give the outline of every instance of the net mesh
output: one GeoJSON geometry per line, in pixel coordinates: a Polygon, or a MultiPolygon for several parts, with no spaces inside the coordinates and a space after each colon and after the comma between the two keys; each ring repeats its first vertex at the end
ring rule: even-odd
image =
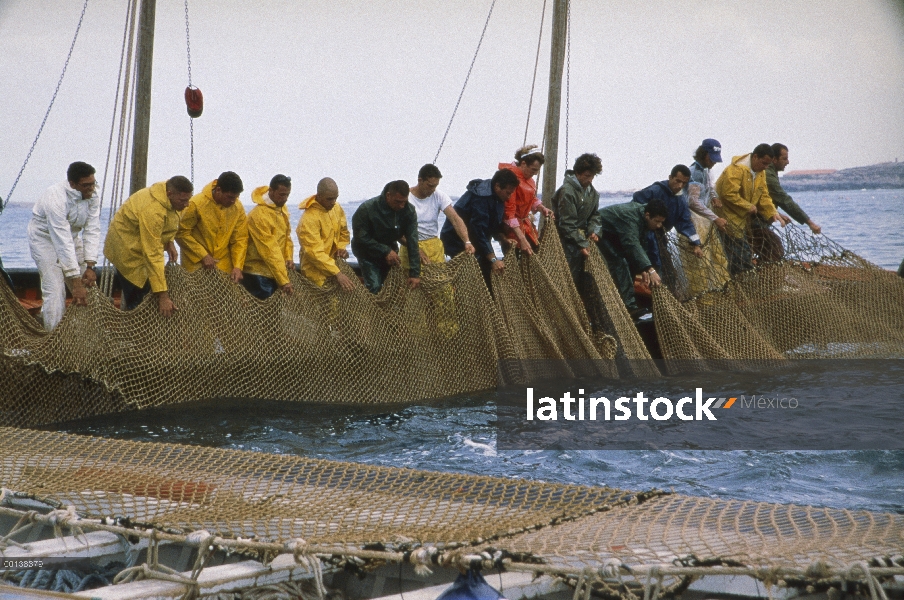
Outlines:
{"type": "MultiPolygon", "coordinates": [[[[398,551],[400,561],[428,546],[443,552],[508,557],[507,567],[558,573],[587,598],[593,593],[633,600],[681,590],[697,577],[712,573],[748,574],[769,584],[802,582],[823,587],[839,581],[864,581],[872,594],[890,574],[904,574],[904,519],[901,515],[737,501],[386,468],[238,451],[109,440],[12,428],[205,398],[238,397],[339,402],[396,402],[466,393],[525,378],[525,363],[549,369],[540,376],[647,377],[660,374],[623,305],[602,256],[594,252],[586,263],[589,289],[575,289],[557,236],[544,235],[539,252],[530,257],[508,254],[505,274],[492,277],[492,295],[470,256],[424,268],[421,289],[409,290],[402,274],[395,270],[377,297],[358,286],[352,294],[314,286],[292,273],[295,294],[258,301],[217,272],[166,271],[179,310],[172,320],[161,319],[151,301],[125,314],[95,291],[87,307],[70,309],[55,331],[47,334],[18,303],[10,290],[0,285],[0,386],[0,486],[56,506],[72,506],[79,514],[171,532],[209,531],[225,538],[279,542],[302,539],[311,547],[367,558],[377,548],[398,551]]],[[[730,277],[723,240],[703,223],[704,259],[674,237],[662,239],[664,286],[653,291],[655,325],[667,369],[718,368],[727,359],[783,362],[816,357],[904,356],[904,281],[821,237],[811,236],[792,226],[774,234],[781,251],[751,243],[751,267],[730,277]]]]}
{"type": "Polygon", "coordinates": [[[804,358],[901,357],[904,353],[904,279],[874,265],[823,236],[814,236],[793,225],[781,229],[751,230],[739,233],[750,254],[750,266],[729,279],[727,248],[713,226],[698,220],[695,224],[702,233],[704,259],[693,257],[689,245],[673,236],[667,238],[664,266],[666,285],[652,294],[658,338],[665,360],[680,361],[683,369],[690,358],[705,366],[710,359],[755,359],[760,362],[804,358]]]}
{"type": "Polygon", "coordinates": [[[408,540],[420,543],[457,544],[496,537],[609,508],[636,496],[621,490],[417,471],[260,453],[164,444],[131,442],[0,427],[0,443],[8,450],[0,460],[0,480],[4,487],[67,506],[75,506],[79,513],[93,518],[128,516],[133,522],[176,531],[206,530],[225,536],[282,542],[300,537],[313,544],[351,543],[360,545],[408,540]]]}
{"type": "Polygon", "coordinates": [[[904,572],[904,515],[684,496],[657,491],[643,492],[363,465],[243,451],[126,441],[0,427],[0,482],[8,499],[10,490],[55,506],[71,507],[84,518],[111,519],[140,531],[149,526],[173,535],[199,531],[240,541],[296,543],[301,538],[308,552],[353,556],[375,550],[398,552],[404,561],[419,548],[430,548],[453,555],[507,556],[511,566],[562,574],[574,584],[624,598],[638,597],[653,578],[664,589],[678,589],[700,575],[735,566],[771,584],[783,579],[826,583],[851,574],[854,565],[904,572]]]}
{"type": "Polygon", "coordinates": [[[392,270],[381,293],[373,297],[361,284],[348,295],[332,287],[318,288],[296,273],[289,274],[296,293],[257,301],[217,270],[188,273],[175,266],[166,268],[170,292],[179,310],[171,320],[161,319],[151,298],[131,312],[121,312],[96,291],[91,295],[88,307],[71,307],[58,327],[48,335],[20,305],[10,290],[2,285],[0,385],[11,392],[0,399],[0,425],[29,426],[122,410],[217,397],[251,398],[332,402],[398,402],[455,395],[495,387],[500,363],[507,381],[519,380],[518,358],[589,359],[586,375],[615,375],[607,360],[614,356],[615,342],[610,336],[593,332],[573,284],[561,274],[562,251],[556,236],[545,236],[543,251],[530,260],[514,261],[504,277],[495,278],[496,301],[491,297],[475,260],[465,256],[444,264],[424,266],[420,289],[410,290],[400,270],[392,270]]]}
{"type": "MultiPolygon", "coordinates": [[[[289,274],[296,294],[258,301],[217,270],[189,273],[170,265],[166,274],[178,311],[171,320],[160,318],[151,298],[134,311],[123,312],[94,290],[87,307],[72,307],[52,334],[45,332],[17,301],[11,290],[0,284],[0,384],[8,391],[0,401],[0,425],[31,426],[123,410],[222,397],[333,402],[400,402],[464,394],[526,379],[526,360],[538,371],[531,377],[647,377],[660,375],[622,302],[603,258],[595,250],[586,262],[588,286],[579,293],[571,278],[558,236],[543,234],[540,250],[532,256],[509,254],[504,274],[493,274],[491,295],[473,258],[464,255],[450,262],[424,266],[421,288],[410,290],[400,269],[392,270],[381,293],[374,297],[360,285],[346,295],[333,286],[316,287],[296,273],[289,274]]],[[[750,240],[750,267],[730,278],[725,241],[707,222],[697,221],[705,257],[695,258],[689,245],[673,236],[662,238],[663,285],[652,296],[657,338],[668,370],[723,368],[724,360],[784,361],[799,358],[904,356],[904,281],[820,236],[812,236],[795,226],[743,238],[750,240]]]]}

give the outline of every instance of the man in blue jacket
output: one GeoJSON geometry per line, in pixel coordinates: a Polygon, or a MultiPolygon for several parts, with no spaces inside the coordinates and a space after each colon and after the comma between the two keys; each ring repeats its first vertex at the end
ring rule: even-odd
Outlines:
{"type": "MultiPolygon", "coordinates": [[[[501,169],[494,174],[492,179],[485,180],[475,179],[468,184],[466,193],[459,198],[454,205],[455,210],[467,227],[469,239],[475,248],[475,253],[487,284],[490,289],[490,275],[493,270],[502,271],[505,266],[502,258],[496,256],[490,239],[495,238],[505,247],[506,242],[503,233],[504,204],[519,185],[518,177],[509,169],[501,169]]],[[[465,244],[455,231],[451,221],[447,220],[443,226],[440,236],[446,254],[453,258],[465,250],[465,244]]]]}
{"type": "Polygon", "coordinates": [[[687,237],[693,248],[693,253],[698,259],[703,257],[700,239],[693,224],[688,203],[683,192],[690,179],[690,171],[687,166],[680,164],[673,167],[668,180],[660,181],[634,193],[633,201],[642,204],[646,204],[653,199],[658,199],[665,204],[668,214],[661,230],[657,232],[649,231],[646,236],[645,248],[654,265],[662,271],[671,271],[665,275],[671,275],[674,269],[669,256],[660,254],[660,245],[665,248],[664,233],[669,231],[674,227],[681,234],[687,237]],[[663,269],[663,260],[668,264],[669,269],[663,269]]]}

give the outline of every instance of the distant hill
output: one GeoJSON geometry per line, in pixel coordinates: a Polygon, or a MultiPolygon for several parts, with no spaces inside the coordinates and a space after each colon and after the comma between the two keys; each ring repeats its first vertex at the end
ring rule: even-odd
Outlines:
{"type": "Polygon", "coordinates": [[[888,188],[904,188],[904,162],[888,162],[862,167],[858,167],[840,170],[828,170],[788,171],[781,178],[782,186],[787,192],[806,191],[850,190],[888,188]]]}

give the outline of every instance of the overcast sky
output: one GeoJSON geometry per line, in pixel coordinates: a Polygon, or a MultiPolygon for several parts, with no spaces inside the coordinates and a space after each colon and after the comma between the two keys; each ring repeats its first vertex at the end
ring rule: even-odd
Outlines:
{"type": "MultiPolygon", "coordinates": [[[[675,163],[687,163],[703,137],[719,138],[726,158],[750,151],[756,143],[781,141],[790,146],[791,170],[853,167],[904,158],[904,4],[899,0],[626,1],[572,0],[569,164],[581,151],[597,152],[605,168],[594,184],[601,190],[637,189],[664,177],[675,163]]],[[[196,187],[228,169],[240,173],[246,185],[243,201],[250,204],[250,191],[279,171],[294,177],[293,201],[307,197],[322,176],[338,180],[342,202],[375,196],[387,181],[402,178],[414,183],[419,166],[433,160],[475,50],[491,0],[372,0],[365,2],[306,0],[189,0],[193,81],[205,94],[205,113],[195,121],[196,187]]],[[[497,0],[481,52],[438,164],[445,176],[440,189],[459,196],[469,179],[490,177],[499,161],[510,161],[523,138],[543,0],[497,0]]],[[[78,41],[55,107],[12,201],[31,202],[46,187],[64,178],[66,166],[75,159],[93,163],[103,176],[125,15],[124,0],[90,0],[78,41]]],[[[0,195],[6,195],[36,133],[59,76],[82,8],[81,0],[0,0],[0,195]]],[[[157,0],[149,182],[189,173],[189,123],[182,97],[187,81],[184,9],[182,0],[157,0]]],[[[540,143],[546,104],[550,11],[547,21],[528,141],[540,143]]],[[[563,125],[560,162],[566,157],[563,125]]]]}

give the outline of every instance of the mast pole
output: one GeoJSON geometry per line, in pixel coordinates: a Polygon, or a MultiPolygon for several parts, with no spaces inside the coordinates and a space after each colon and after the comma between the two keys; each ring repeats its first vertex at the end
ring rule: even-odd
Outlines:
{"type": "Polygon", "coordinates": [[[136,69],[136,91],[131,170],[130,195],[147,186],[147,167],[150,121],[152,67],[156,0],[141,0],[137,46],[136,69]]]}
{"type": "Polygon", "coordinates": [[[545,143],[544,151],[545,159],[543,177],[542,199],[545,205],[549,207],[557,186],[557,163],[563,70],[566,51],[567,27],[567,9],[569,0],[554,0],[548,100],[546,122],[544,135],[545,143]]]}

